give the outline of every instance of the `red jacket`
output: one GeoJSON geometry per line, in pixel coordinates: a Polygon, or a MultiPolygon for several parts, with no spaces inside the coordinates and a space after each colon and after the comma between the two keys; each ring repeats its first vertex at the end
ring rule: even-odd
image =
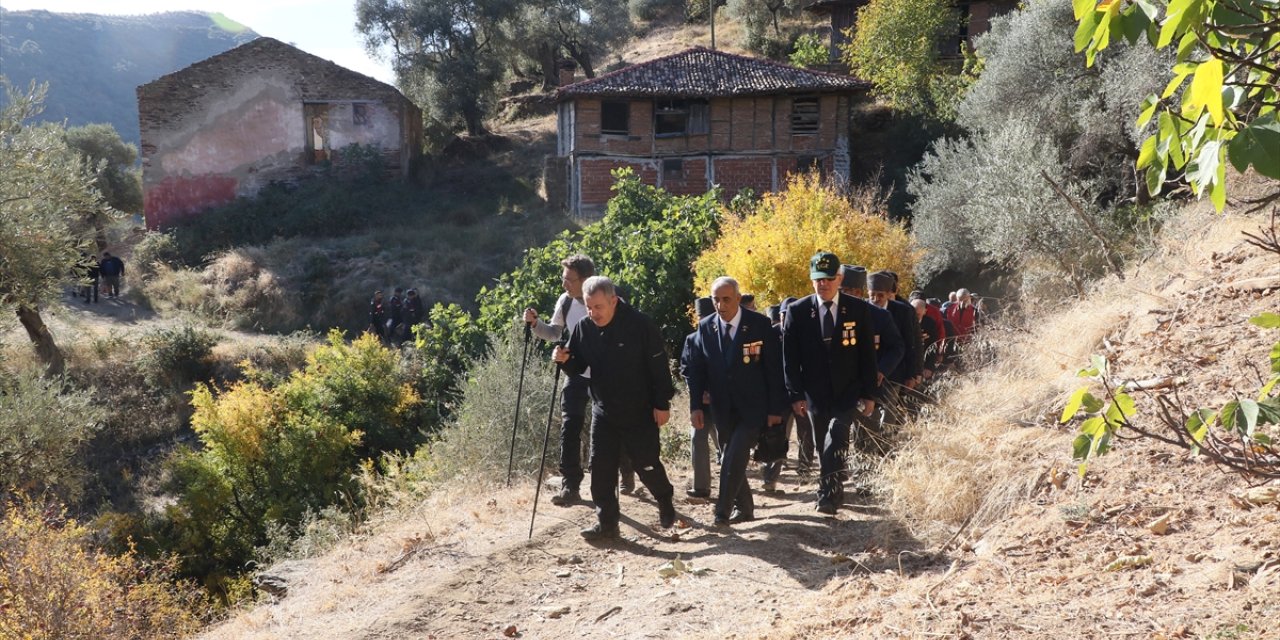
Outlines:
{"type": "Polygon", "coordinates": [[[972,334],[976,324],[977,314],[976,309],[971,305],[965,305],[957,304],[948,309],[947,319],[951,321],[956,331],[958,339],[966,339],[972,334]]]}

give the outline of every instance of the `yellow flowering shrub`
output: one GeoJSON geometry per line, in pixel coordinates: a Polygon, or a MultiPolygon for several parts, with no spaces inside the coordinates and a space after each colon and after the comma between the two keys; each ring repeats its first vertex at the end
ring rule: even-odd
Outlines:
{"type": "Polygon", "coordinates": [[[695,290],[698,295],[707,295],[710,283],[717,277],[727,275],[738,280],[744,293],[754,293],[759,307],[776,303],[788,296],[800,297],[813,293],[809,277],[809,259],[819,250],[833,251],[844,263],[867,267],[868,271],[891,270],[899,275],[901,293],[912,288],[914,267],[921,254],[906,228],[875,211],[864,211],[818,177],[811,174],[791,176],[785,191],[766,194],[753,210],[744,215],[727,215],[723,218],[721,235],[716,243],[701,254],[695,263],[695,290]]]}
{"type": "Polygon", "coordinates": [[[197,588],[187,583],[170,581],[174,568],[168,563],[150,563],[140,560],[132,550],[116,556],[96,549],[89,543],[90,531],[74,520],[67,519],[62,509],[48,508],[26,500],[14,500],[0,506],[0,610],[0,638],[19,640],[129,638],[139,640],[179,638],[196,632],[201,623],[198,611],[207,610],[197,588]]]}

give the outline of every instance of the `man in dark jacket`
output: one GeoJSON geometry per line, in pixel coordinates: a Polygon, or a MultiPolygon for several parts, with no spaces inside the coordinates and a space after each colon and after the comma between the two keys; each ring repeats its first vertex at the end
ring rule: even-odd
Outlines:
{"type": "Polygon", "coordinates": [[[815,293],[790,305],[783,327],[785,381],[795,413],[812,416],[815,441],[821,445],[821,474],[817,494],[817,510],[834,516],[843,500],[843,477],[851,423],[857,414],[868,416],[874,411],[877,388],[877,369],[871,316],[864,303],[839,292],[841,263],[835,254],[821,250],[810,261],[810,275],[815,293]]]}
{"type": "Polygon", "coordinates": [[[902,338],[905,349],[902,361],[892,372],[886,374],[887,383],[882,390],[882,401],[886,422],[901,424],[906,418],[902,394],[904,390],[913,390],[918,384],[923,372],[923,349],[921,344],[919,324],[914,310],[909,304],[897,300],[894,291],[896,284],[890,272],[881,271],[871,274],[868,279],[870,293],[869,301],[874,305],[889,312],[902,338]]]}
{"type": "Polygon", "coordinates": [[[732,278],[722,277],[712,282],[712,298],[717,313],[700,321],[692,347],[686,374],[691,402],[691,418],[696,428],[702,428],[705,418],[700,401],[704,392],[709,392],[720,441],[725,444],[721,462],[719,493],[715,509],[715,523],[719,525],[754,520],[754,506],[746,475],[750,454],[765,428],[783,429],[782,418],[787,404],[782,375],[781,349],[768,318],[743,307],[738,282],[732,278]]]}
{"type": "Polygon", "coordinates": [[[103,256],[99,266],[100,271],[106,291],[105,295],[111,298],[119,297],[120,283],[125,271],[125,265],[121,259],[112,255],[108,252],[103,252],[103,256]]]}
{"type": "Polygon", "coordinates": [[[416,290],[411,288],[406,293],[403,306],[403,312],[405,323],[405,339],[413,338],[412,328],[417,325],[421,324],[425,321],[426,317],[423,300],[418,294],[416,290]]]}
{"type": "Polygon", "coordinates": [[[659,328],[650,318],[618,299],[614,284],[607,277],[593,276],[582,283],[587,315],[574,326],[567,347],[556,346],[552,357],[568,375],[580,375],[590,368],[590,395],[592,400],[591,491],[599,522],[581,532],[588,541],[618,538],[620,512],[616,493],[618,478],[619,457],[624,450],[629,455],[638,476],[658,503],[661,526],[667,528],[674,525],[676,515],[672,499],[674,491],[660,459],[659,428],[669,420],[670,401],[675,392],[663,339],[659,328]]]}
{"type": "Polygon", "coordinates": [[[368,331],[379,337],[380,341],[386,342],[386,318],[387,314],[383,291],[377,289],[374,293],[369,305],[369,326],[368,331]]]}
{"type": "MultiPolygon", "coordinates": [[[[711,453],[713,446],[717,453],[716,457],[718,461],[721,445],[710,406],[710,392],[705,390],[700,396],[689,395],[691,404],[697,406],[702,415],[702,419],[691,424],[691,464],[693,472],[692,487],[685,492],[689,497],[703,499],[710,497],[711,453]]],[[[698,346],[698,332],[695,326],[695,331],[687,335],[683,344],[680,360],[680,375],[688,380],[698,346]]],[[[694,302],[699,321],[716,314],[716,310],[713,301],[710,297],[701,297],[694,302]]]]}
{"type": "Polygon", "coordinates": [[[399,286],[393,289],[393,295],[388,302],[387,339],[399,343],[404,329],[404,322],[403,307],[404,299],[402,295],[403,291],[399,286]]]}

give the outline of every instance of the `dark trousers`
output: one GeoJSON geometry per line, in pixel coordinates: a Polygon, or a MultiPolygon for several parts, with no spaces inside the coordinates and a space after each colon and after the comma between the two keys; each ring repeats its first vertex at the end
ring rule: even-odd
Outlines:
{"type": "Polygon", "coordinates": [[[573,490],[578,489],[584,476],[581,459],[582,432],[584,427],[589,397],[589,381],[585,377],[570,375],[566,379],[561,398],[562,428],[560,436],[560,463],[559,470],[565,486],[573,490]]]}
{"type": "Polygon", "coordinates": [[[717,452],[717,458],[721,447],[721,441],[714,425],[714,420],[708,405],[703,405],[704,429],[691,429],[691,459],[693,470],[693,479],[692,490],[699,492],[710,492],[710,465],[712,446],[717,452]]]}
{"type": "MultiPolygon", "coordinates": [[[[776,482],[780,475],[786,461],[785,457],[774,461],[760,464],[762,480],[766,483],[776,482]]],[[[786,429],[788,442],[790,440],[792,427],[794,423],[794,413],[788,409],[782,416],[782,424],[779,428],[786,429]]],[[[799,455],[802,465],[811,465],[813,452],[811,443],[807,461],[802,446],[799,455]]],[[[812,431],[807,428],[809,442],[812,443],[812,431]]]]}
{"type": "Polygon", "coordinates": [[[606,526],[614,526],[619,522],[620,512],[616,492],[618,481],[620,458],[624,453],[630,457],[635,472],[654,498],[660,502],[671,499],[675,491],[660,460],[659,427],[650,419],[627,424],[596,414],[593,418],[591,452],[591,494],[600,523],[606,526]]]}
{"type": "Polygon", "coordinates": [[[798,446],[798,462],[801,469],[812,469],[816,458],[816,451],[813,426],[809,415],[801,416],[793,414],[798,446]]]}
{"type": "Polygon", "coordinates": [[[843,496],[843,484],[847,474],[845,461],[849,444],[850,431],[858,413],[855,409],[843,412],[810,413],[814,439],[818,446],[818,455],[820,462],[820,475],[817,493],[819,501],[826,499],[840,501],[843,496]]]}
{"type": "Polygon", "coordinates": [[[728,416],[721,416],[717,423],[720,439],[724,445],[721,458],[720,483],[715,513],[726,518],[731,515],[731,510],[735,505],[745,516],[753,516],[754,506],[746,472],[752,449],[759,440],[764,424],[746,422],[734,411],[730,411],[728,416]]]}
{"type": "Polygon", "coordinates": [[[110,275],[101,277],[106,290],[105,294],[109,297],[117,297],[119,294],[119,288],[121,276],[108,276],[110,275]]]}
{"type": "Polygon", "coordinates": [[[87,302],[99,303],[99,291],[100,285],[99,280],[91,280],[89,284],[81,286],[81,297],[83,297],[86,303],[87,302]]]}

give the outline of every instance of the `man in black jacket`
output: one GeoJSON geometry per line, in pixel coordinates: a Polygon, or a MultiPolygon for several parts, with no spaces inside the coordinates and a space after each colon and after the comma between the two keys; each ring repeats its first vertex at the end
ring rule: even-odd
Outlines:
{"type": "Polygon", "coordinates": [[[894,293],[896,286],[892,273],[881,271],[871,274],[868,278],[870,292],[869,301],[874,305],[887,311],[892,317],[904,344],[905,350],[902,360],[892,371],[885,374],[888,382],[882,392],[882,402],[884,406],[886,422],[901,424],[906,418],[902,398],[903,390],[912,390],[917,386],[923,373],[923,350],[920,337],[920,330],[915,310],[907,303],[897,300],[894,293]]]}
{"type": "Polygon", "coordinates": [[[719,525],[754,520],[754,506],[746,473],[751,451],[765,428],[783,429],[782,418],[787,402],[783,383],[781,349],[768,318],[741,305],[741,295],[737,281],[726,276],[712,282],[712,298],[717,312],[700,321],[693,343],[686,374],[691,402],[691,418],[696,428],[703,428],[705,419],[701,401],[704,392],[709,392],[720,441],[725,444],[721,464],[719,493],[715,509],[715,523],[719,525]]]}
{"type": "Polygon", "coordinates": [[[661,526],[667,528],[674,525],[676,515],[672,499],[674,491],[660,459],[659,429],[670,418],[670,401],[675,392],[664,343],[659,328],[650,318],[618,299],[614,284],[607,277],[593,276],[582,284],[587,315],[574,326],[567,347],[556,346],[552,358],[568,375],[580,375],[590,368],[590,395],[592,400],[591,493],[599,522],[581,532],[585,539],[594,540],[618,538],[620,511],[616,494],[619,458],[623,451],[627,453],[639,478],[658,503],[661,526]]]}
{"type": "Polygon", "coordinates": [[[877,366],[871,315],[864,302],[840,293],[840,259],[833,253],[820,251],[811,258],[810,275],[815,293],[790,305],[783,327],[785,383],[796,415],[812,415],[815,441],[820,447],[821,476],[817,493],[817,511],[834,516],[843,500],[843,476],[851,424],[858,413],[868,417],[874,411],[877,388],[877,366]]]}

